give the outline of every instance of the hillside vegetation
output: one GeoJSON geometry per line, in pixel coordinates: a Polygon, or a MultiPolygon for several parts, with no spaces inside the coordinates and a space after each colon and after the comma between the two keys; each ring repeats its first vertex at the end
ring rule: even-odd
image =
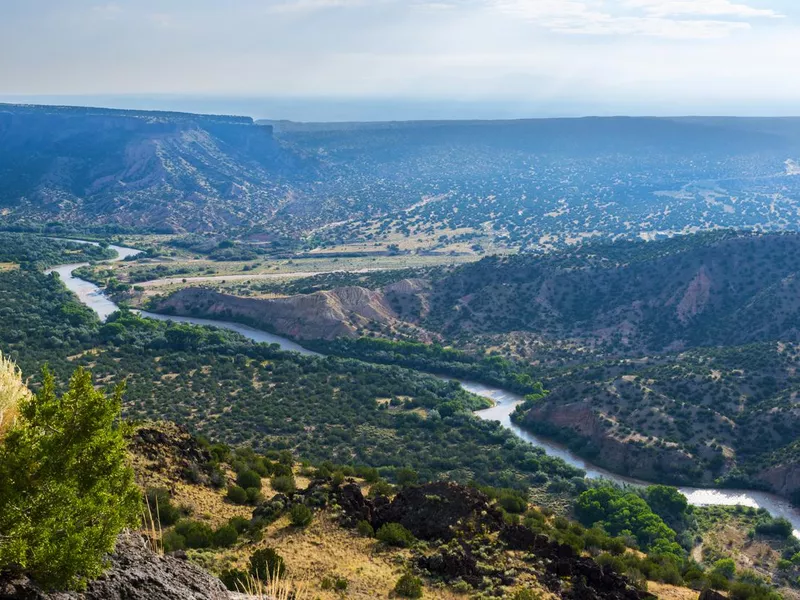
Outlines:
{"type": "Polygon", "coordinates": [[[515,417],[518,423],[559,440],[613,470],[649,480],[760,487],[792,498],[800,488],[795,435],[797,424],[797,344],[800,340],[800,237],[796,234],[755,235],[724,231],[648,243],[586,244],[576,249],[548,254],[489,257],[475,263],[423,273],[419,279],[383,283],[382,289],[336,288],[276,300],[242,299],[202,289],[187,289],[155,304],[156,310],[237,320],[309,340],[307,344],[326,353],[385,364],[395,364],[488,383],[534,396],[515,417]],[[540,380],[550,393],[544,397],[530,383],[540,380]],[[344,303],[342,297],[362,298],[364,302],[344,303]],[[289,320],[283,318],[288,306],[294,311],[289,320]]]}

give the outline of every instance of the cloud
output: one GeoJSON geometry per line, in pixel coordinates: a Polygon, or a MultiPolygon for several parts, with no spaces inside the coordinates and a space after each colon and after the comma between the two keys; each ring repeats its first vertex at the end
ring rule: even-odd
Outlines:
{"type": "Polygon", "coordinates": [[[124,13],[122,7],[114,3],[107,3],[93,6],[90,9],[90,18],[103,21],[114,21],[120,18],[124,13]]]}
{"type": "Polygon", "coordinates": [[[771,9],[760,9],[744,4],[732,2],[731,0],[627,0],[624,5],[641,9],[650,16],[659,17],[672,17],[679,16],[755,18],[765,17],[770,18],[783,18],[781,14],[771,9]]]}
{"type": "Polygon", "coordinates": [[[354,8],[366,6],[370,4],[369,0],[288,0],[277,3],[270,4],[267,10],[274,13],[305,13],[337,8],[354,8]]]}
{"type": "Polygon", "coordinates": [[[556,33],[594,35],[635,35],[670,38],[691,38],[700,39],[725,37],[738,30],[747,30],[753,28],[748,19],[759,18],[782,18],[782,14],[770,9],[759,9],[729,0],[487,0],[489,6],[504,13],[528,20],[556,33]]]}

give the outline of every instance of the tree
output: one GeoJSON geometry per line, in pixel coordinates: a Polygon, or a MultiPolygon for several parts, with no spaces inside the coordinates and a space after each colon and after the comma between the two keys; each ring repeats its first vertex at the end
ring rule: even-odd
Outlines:
{"type": "Polygon", "coordinates": [[[91,374],[79,368],[71,378],[67,391],[59,397],[52,374],[44,368],[42,388],[38,395],[20,401],[18,423],[8,432],[0,451],[0,570],[24,570],[46,587],[57,588],[75,586],[102,573],[104,555],[112,550],[117,535],[124,527],[136,525],[140,515],[141,501],[126,454],[126,444],[119,419],[123,386],[119,386],[111,396],[94,389],[91,374]]]}

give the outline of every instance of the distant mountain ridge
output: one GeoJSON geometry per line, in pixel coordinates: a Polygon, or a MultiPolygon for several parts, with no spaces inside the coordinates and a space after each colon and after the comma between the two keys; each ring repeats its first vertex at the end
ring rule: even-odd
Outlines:
{"type": "Polygon", "coordinates": [[[17,222],[47,218],[76,223],[112,223],[134,226],[202,230],[241,225],[278,209],[287,195],[286,174],[303,166],[303,159],[282,147],[273,137],[271,127],[255,125],[251,118],[241,117],[67,107],[0,105],[0,204],[6,216],[17,222]]]}
{"type": "Polygon", "coordinates": [[[437,121],[326,124],[254,121],[248,117],[110,109],[0,104],[0,226],[37,226],[54,220],[84,228],[104,225],[197,232],[265,229],[295,238],[308,237],[318,246],[385,243],[400,235],[429,250],[445,248],[455,234],[461,242],[520,250],[565,246],[592,237],[629,239],[718,227],[800,230],[800,180],[790,167],[800,160],[800,119],[670,118],[634,118],[626,117],[497,121],[437,121]]]}

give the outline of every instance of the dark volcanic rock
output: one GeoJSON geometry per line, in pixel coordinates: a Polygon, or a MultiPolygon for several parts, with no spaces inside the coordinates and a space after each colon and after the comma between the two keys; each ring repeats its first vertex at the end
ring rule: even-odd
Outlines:
{"type": "Polygon", "coordinates": [[[170,423],[159,423],[139,428],[135,433],[129,445],[133,453],[149,461],[148,468],[163,472],[173,478],[179,478],[192,483],[200,483],[204,485],[211,485],[211,466],[212,456],[206,449],[199,445],[196,439],[183,427],[170,423]]]}
{"type": "Polygon", "coordinates": [[[355,527],[361,520],[372,521],[372,512],[373,506],[364,497],[359,486],[353,483],[347,483],[341,487],[338,493],[338,503],[342,507],[344,515],[342,522],[344,526],[355,527]]]}
{"type": "Polygon", "coordinates": [[[713,590],[707,589],[702,592],[698,600],[727,600],[724,596],[717,592],[713,590]]]}
{"type": "Polygon", "coordinates": [[[478,562],[469,546],[464,543],[457,547],[443,546],[432,556],[419,558],[418,565],[427,571],[440,577],[447,581],[451,581],[460,578],[473,586],[479,586],[483,577],[478,565],[478,562]]]}
{"type": "Polygon", "coordinates": [[[137,534],[123,534],[118,538],[116,550],[110,557],[111,568],[101,578],[90,582],[84,592],[50,593],[42,592],[35,584],[25,577],[0,580],[0,600],[228,600],[229,594],[221,582],[197,566],[175,557],[158,555],[151,550],[143,537],[137,534]]]}
{"type": "Polygon", "coordinates": [[[376,530],[384,524],[393,522],[402,524],[417,537],[424,540],[448,540],[453,538],[457,531],[478,531],[482,529],[497,531],[503,526],[503,518],[499,511],[490,505],[488,497],[478,490],[444,482],[438,482],[416,487],[406,488],[400,491],[390,504],[374,507],[372,525],[376,530]]]}

